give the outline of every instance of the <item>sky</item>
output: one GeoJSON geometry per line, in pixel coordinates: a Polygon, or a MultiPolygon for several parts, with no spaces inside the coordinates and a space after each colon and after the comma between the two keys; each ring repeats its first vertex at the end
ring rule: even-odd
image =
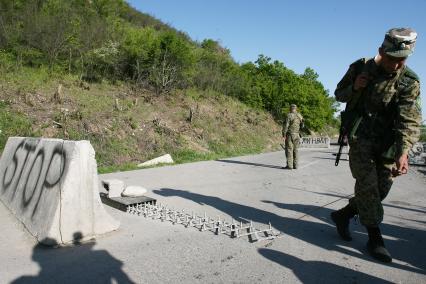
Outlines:
{"type": "MultiPolygon", "coordinates": [[[[303,73],[306,67],[311,67],[318,73],[319,79],[332,96],[337,84],[351,63],[360,58],[375,56],[387,30],[394,27],[411,27],[417,31],[418,37],[414,54],[407,61],[408,66],[419,74],[422,89],[426,80],[426,0],[376,0],[359,0],[355,1],[327,0],[320,1],[308,0],[303,1],[275,0],[217,0],[213,1],[201,0],[128,0],[130,5],[142,12],[147,13],[189,35],[193,40],[201,41],[207,38],[220,41],[221,45],[229,49],[233,58],[240,63],[256,60],[260,54],[282,62],[297,73],[303,73]]],[[[423,119],[426,119],[426,94],[422,93],[422,107],[423,119]]]]}

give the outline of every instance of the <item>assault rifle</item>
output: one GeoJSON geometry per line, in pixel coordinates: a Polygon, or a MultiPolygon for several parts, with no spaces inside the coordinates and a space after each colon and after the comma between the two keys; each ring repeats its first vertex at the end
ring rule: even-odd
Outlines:
{"type": "Polygon", "coordinates": [[[341,156],[343,147],[348,145],[348,139],[349,133],[346,126],[344,125],[346,124],[345,117],[346,114],[343,110],[341,113],[341,124],[340,128],[338,141],[339,147],[339,149],[336,155],[335,166],[338,166],[341,156]]]}
{"type": "Polygon", "coordinates": [[[339,148],[339,149],[336,155],[335,166],[338,166],[341,156],[343,147],[347,145],[348,143],[348,137],[347,133],[344,133],[341,129],[338,140],[339,148]]]}

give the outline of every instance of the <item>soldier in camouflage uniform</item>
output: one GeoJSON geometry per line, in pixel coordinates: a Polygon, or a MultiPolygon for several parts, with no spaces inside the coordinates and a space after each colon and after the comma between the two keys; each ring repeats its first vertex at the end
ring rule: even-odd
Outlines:
{"type": "Polygon", "coordinates": [[[290,107],[290,111],[287,116],[283,127],[282,134],[285,141],[285,150],[287,161],[287,165],[284,169],[297,169],[298,163],[298,150],[300,139],[299,133],[301,128],[303,124],[303,118],[301,114],[297,112],[297,107],[294,103],[290,107]]]}
{"type": "Polygon", "coordinates": [[[345,112],[356,114],[352,116],[349,140],[350,147],[349,158],[351,172],[356,181],[355,186],[355,194],[346,207],[332,213],[331,217],[341,238],[348,241],[352,239],[349,230],[349,220],[358,213],[361,222],[367,229],[369,239],[367,246],[369,253],[375,258],[384,262],[392,262],[391,256],[385,247],[379,226],[383,219],[383,209],[381,201],[386,197],[390,190],[395,177],[407,173],[408,167],[408,152],[415,142],[419,139],[421,118],[420,99],[420,85],[418,76],[405,65],[406,58],[412,54],[417,37],[417,33],[413,30],[408,28],[395,28],[387,32],[383,43],[379,49],[379,54],[370,59],[361,59],[350,65],[349,69],[337,86],[335,96],[338,101],[347,103],[345,112]]]}

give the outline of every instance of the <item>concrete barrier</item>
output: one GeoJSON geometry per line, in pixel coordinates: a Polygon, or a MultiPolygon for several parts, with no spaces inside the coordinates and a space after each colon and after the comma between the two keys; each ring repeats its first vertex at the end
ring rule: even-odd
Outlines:
{"type": "Polygon", "coordinates": [[[300,147],[303,148],[330,148],[330,138],[328,137],[302,137],[300,140],[300,147]]]}
{"type": "Polygon", "coordinates": [[[136,166],[140,167],[145,167],[152,166],[160,164],[173,164],[174,162],[170,154],[166,154],[164,155],[151,160],[141,163],[136,166]]]}
{"type": "Polygon", "coordinates": [[[73,241],[76,233],[83,239],[89,239],[101,234],[115,230],[119,227],[119,223],[110,217],[104,209],[99,197],[97,169],[94,150],[89,141],[66,141],[58,139],[47,139],[12,137],[8,139],[0,160],[0,199],[14,214],[37,240],[47,245],[66,244],[73,241]]]}

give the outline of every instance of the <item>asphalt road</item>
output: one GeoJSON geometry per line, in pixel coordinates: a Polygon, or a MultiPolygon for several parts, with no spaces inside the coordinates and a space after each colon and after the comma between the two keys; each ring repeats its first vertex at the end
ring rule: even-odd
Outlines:
{"type": "Polygon", "coordinates": [[[346,155],[338,168],[334,166],[333,149],[301,150],[300,169],[291,171],[280,169],[284,162],[284,152],[278,152],[220,160],[102,175],[100,179],[111,178],[123,179],[128,185],[140,185],[149,189],[148,195],[175,209],[183,209],[212,217],[219,216],[223,219],[252,220],[258,228],[270,223],[283,234],[281,239],[252,243],[246,238],[233,239],[225,235],[216,235],[211,232],[201,232],[195,229],[121,212],[108,207],[108,212],[122,222],[119,230],[87,243],[76,246],[58,249],[48,249],[38,246],[0,202],[0,283],[138,283],[382,283],[426,283],[426,168],[419,168],[402,177],[398,178],[384,203],[385,219],[382,228],[386,244],[394,259],[392,264],[379,264],[367,254],[365,247],[367,237],[365,229],[355,221],[351,223],[354,240],[348,243],[338,238],[329,216],[331,211],[345,205],[353,190],[354,181],[351,177],[346,155]]]}

